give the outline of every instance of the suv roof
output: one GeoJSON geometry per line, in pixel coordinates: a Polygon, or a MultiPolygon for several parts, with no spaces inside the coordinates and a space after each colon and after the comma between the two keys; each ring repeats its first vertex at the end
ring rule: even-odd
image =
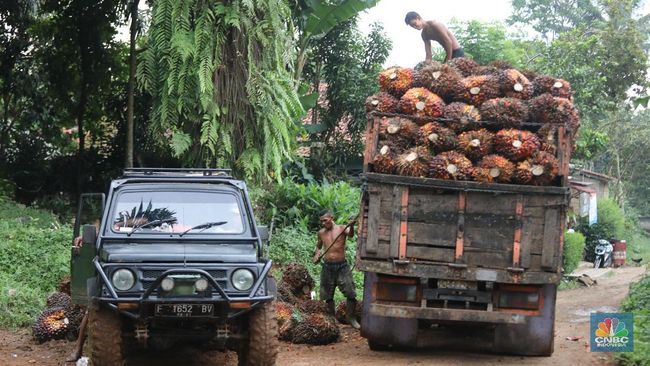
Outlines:
{"type": "Polygon", "coordinates": [[[112,187],[116,187],[126,183],[136,183],[147,182],[151,183],[158,182],[162,183],[167,182],[183,182],[206,183],[228,183],[238,188],[242,189],[246,188],[244,182],[234,178],[231,173],[231,169],[188,168],[128,168],[124,170],[122,177],[112,181],[112,187]]]}

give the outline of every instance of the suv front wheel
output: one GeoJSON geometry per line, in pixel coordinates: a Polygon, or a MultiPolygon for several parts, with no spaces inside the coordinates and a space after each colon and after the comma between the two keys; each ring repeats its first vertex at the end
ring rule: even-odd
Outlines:
{"type": "Polygon", "coordinates": [[[90,354],[91,361],[93,366],[119,366],[123,364],[122,323],[119,314],[95,303],[90,306],[88,312],[88,331],[90,354]]]}
{"type": "Polygon", "coordinates": [[[271,366],[275,365],[279,347],[277,323],[271,302],[265,302],[256,309],[251,311],[248,317],[248,339],[244,340],[238,351],[238,360],[239,366],[271,366]]]}

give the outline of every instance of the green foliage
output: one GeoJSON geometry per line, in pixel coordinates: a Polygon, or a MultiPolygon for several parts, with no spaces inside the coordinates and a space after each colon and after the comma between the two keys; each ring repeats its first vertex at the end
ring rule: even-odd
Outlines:
{"type": "Polygon", "coordinates": [[[598,6],[601,2],[597,0],[556,0],[552,1],[544,0],[512,0],[513,13],[508,19],[511,24],[515,24],[519,23],[528,26],[532,26],[534,30],[542,34],[546,37],[553,37],[558,34],[569,31],[577,26],[604,20],[598,6]]]}
{"type": "Polygon", "coordinates": [[[283,161],[290,159],[295,143],[296,128],[293,122],[304,113],[297,94],[297,87],[289,70],[294,61],[293,54],[287,51],[292,46],[290,15],[286,2],[281,0],[245,1],[183,1],[164,0],[154,2],[147,50],[142,53],[137,74],[140,84],[154,96],[152,121],[158,135],[168,134],[174,153],[191,165],[231,166],[250,177],[263,178],[270,172],[279,177],[283,161]]]}
{"type": "Polygon", "coordinates": [[[568,274],[573,272],[577,268],[579,263],[583,258],[584,251],[585,245],[585,239],[584,235],[578,232],[568,233],[568,231],[565,235],[565,239],[563,251],[563,265],[564,273],[568,274]]]}
{"type": "Polygon", "coordinates": [[[268,222],[274,217],[276,227],[280,228],[290,226],[297,226],[307,230],[316,231],[319,227],[319,211],[326,209],[331,210],[338,223],[344,223],[349,219],[355,217],[358,213],[359,208],[360,192],[359,188],[355,187],[344,181],[333,183],[324,182],[323,184],[310,183],[306,184],[294,182],[288,179],[276,185],[274,190],[259,198],[262,205],[267,208],[262,217],[262,222],[268,222]]]}
{"type": "Polygon", "coordinates": [[[617,353],[616,358],[620,365],[629,366],[650,364],[650,276],[646,275],[642,280],[632,285],[626,299],[621,307],[621,312],[630,312],[634,313],[634,351],[629,353],[617,353]]]}
{"type": "Polygon", "coordinates": [[[585,260],[589,261],[593,261],[595,257],[594,252],[595,247],[599,239],[609,240],[612,239],[620,239],[624,235],[625,225],[625,218],[620,208],[616,202],[610,199],[599,199],[597,205],[597,214],[598,222],[590,227],[587,222],[582,222],[579,227],[578,230],[584,234],[586,240],[585,251],[585,260]]]}
{"type": "Polygon", "coordinates": [[[69,272],[70,243],[72,236],[71,228],[59,225],[54,216],[47,212],[28,208],[9,202],[0,202],[0,328],[29,326],[43,309],[47,295],[54,291],[59,280],[69,272]]]}
{"type": "Polygon", "coordinates": [[[581,127],[576,146],[576,150],[572,156],[575,159],[585,160],[586,161],[591,160],[601,155],[607,150],[609,139],[607,134],[587,127],[581,127]]]}

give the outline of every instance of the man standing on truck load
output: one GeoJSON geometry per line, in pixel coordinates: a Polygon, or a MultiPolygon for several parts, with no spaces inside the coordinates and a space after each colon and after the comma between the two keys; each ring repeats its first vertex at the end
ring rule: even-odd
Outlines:
{"type": "Polygon", "coordinates": [[[334,294],[337,286],[347,299],[346,306],[347,319],[350,325],[357,329],[361,328],[355,317],[356,302],[356,292],[350,268],[345,258],[345,252],[346,238],[354,236],[354,220],[349,222],[347,226],[339,225],[335,224],[333,215],[329,210],[325,210],[320,213],[319,221],[322,227],[319,231],[317,245],[313,262],[316,263],[320,260],[321,254],[321,249],[324,249],[322,268],[321,272],[320,295],[320,299],[326,301],[329,314],[334,315],[335,311],[334,294]]]}
{"type": "Polygon", "coordinates": [[[454,58],[464,57],[464,52],[453,34],[449,31],[445,25],[439,22],[432,20],[424,21],[418,13],[411,11],[406,14],[405,23],[413,28],[421,31],[421,35],[425,45],[425,62],[432,62],[431,41],[436,41],[445,49],[446,53],[445,63],[454,58]]]}

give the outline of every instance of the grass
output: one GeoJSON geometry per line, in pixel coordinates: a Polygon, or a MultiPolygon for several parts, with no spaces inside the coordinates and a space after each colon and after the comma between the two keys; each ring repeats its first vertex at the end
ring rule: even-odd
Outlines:
{"type": "Polygon", "coordinates": [[[650,274],[646,274],[644,278],[630,287],[630,291],[621,308],[621,312],[632,312],[634,315],[634,351],[630,353],[618,353],[616,357],[620,365],[626,366],[639,365],[650,365],[650,274]]]}
{"type": "Polygon", "coordinates": [[[566,278],[562,278],[562,279],[559,284],[558,289],[560,291],[566,290],[570,290],[582,287],[583,286],[576,281],[572,279],[566,278]]]}
{"type": "Polygon", "coordinates": [[[34,209],[0,198],[0,328],[16,328],[30,325],[43,309],[47,295],[54,291],[60,279],[69,272],[70,243],[72,238],[71,228],[58,222],[54,215],[47,211],[34,209]]]}

